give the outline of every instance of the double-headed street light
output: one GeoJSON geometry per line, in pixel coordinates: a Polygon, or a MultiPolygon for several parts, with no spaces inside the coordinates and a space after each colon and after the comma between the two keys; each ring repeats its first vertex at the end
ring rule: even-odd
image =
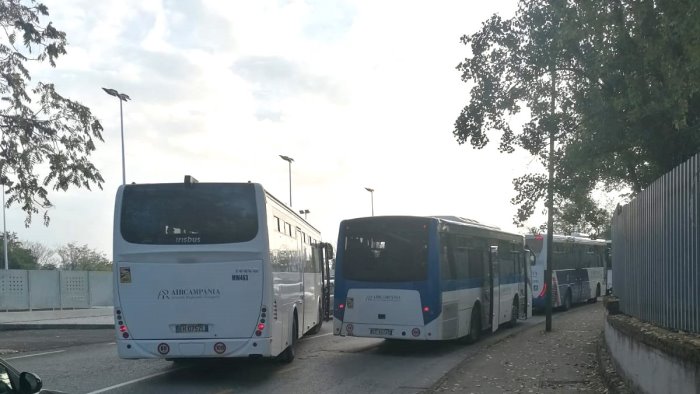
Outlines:
{"type": "Polygon", "coordinates": [[[108,94],[115,97],[119,98],[120,108],[121,134],[121,144],[122,160],[122,164],[123,186],[125,183],[125,166],[124,143],[124,136],[123,119],[123,115],[122,102],[130,100],[129,96],[123,93],[119,93],[116,89],[103,88],[105,87],[101,88],[108,94]]]}
{"type": "Polygon", "coordinates": [[[294,160],[294,159],[288,156],[283,155],[279,155],[279,157],[288,162],[289,166],[289,197],[290,207],[292,207],[292,192],[291,173],[291,164],[294,160]]]}
{"type": "Polygon", "coordinates": [[[372,188],[365,187],[365,188],[369,193],[370,191],[371,197],[371,210],[372,216],[374,216],[373,199],[373,195],[374,189],[372,188]]]}
{"type": "Polygon", "coordinates": [[[299,210],[299,213],[304,215],[304,218],[306,221],[308,213],[310,213],[310,210],[306,209],[302,210],[299,210]]]}

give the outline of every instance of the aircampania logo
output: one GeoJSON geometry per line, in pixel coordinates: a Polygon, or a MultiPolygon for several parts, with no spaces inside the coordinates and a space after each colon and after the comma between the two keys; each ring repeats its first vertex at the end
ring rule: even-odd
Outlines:
{"type": "Polygon", "coordinates": [[[172,289],[160,289],[156,298],[160,300],[183,299],[219,298],[222,294],[218,288],[174,288],[172,289]]]}

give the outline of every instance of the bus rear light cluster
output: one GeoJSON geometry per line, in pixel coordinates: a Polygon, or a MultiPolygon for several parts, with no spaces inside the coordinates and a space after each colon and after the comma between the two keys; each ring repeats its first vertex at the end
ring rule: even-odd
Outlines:
{"type": "Polygon", "coordinates": [[[265,329],[266,325],[265,326],[267,313],[267,308],[264,304],[261,309],[260,317],[259,322],[257,325],[255,333],[256,336],[261,336],[264,329],[265,329]]]}
{"type": "Polygon", "coordinates": [[[122,338],[127,339],[130,337],[127,326],[125,325],[124,320],[122,316],[122,312],[120,309],[116,309],[115,311],[117,319],[117,324],[119,328],[122,338]]]}

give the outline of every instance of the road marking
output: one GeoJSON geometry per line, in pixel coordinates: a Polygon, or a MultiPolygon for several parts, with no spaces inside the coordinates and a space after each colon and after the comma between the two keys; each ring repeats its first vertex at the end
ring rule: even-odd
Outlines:
{"type": "Polygon", "coordinates": [[[4,358],[7,360],[18,359],[31,357],[58,353],[65,352],[65,350],[56,350],[58,351],[54,351],[39,353],[27,355],[19,356],[4,358]]]}
{"type": "Polygon", "coordinates": [[[105,388],[90,392],[87,394],[96,394],[105,392],[129,385],[156,377],[174,372],[184,368],[178,368],[149,375],[136,379],[115,385],[111,386],[105,388]]]}
{"type": "Polygon", "coordinates": [[[327,334],[317,335],[312,337],[308,337],[304,339],[304,343],[305,342],[309,340],[317,339],[323,337],[331,335],[333,335],[333,333],[325,333],[327,334]]]}

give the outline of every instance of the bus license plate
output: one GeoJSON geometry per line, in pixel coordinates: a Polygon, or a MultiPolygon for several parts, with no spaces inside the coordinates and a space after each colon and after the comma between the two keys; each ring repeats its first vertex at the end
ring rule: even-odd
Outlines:
{"type": "Polygon", "coordinates": [[[374,328],[370,328],[370,335],[386,335],[391,336],[393,332],[393,329],[384,329],[374,328]]]}
{"type": "Polygon", "coordinates": [[[208,332],[208,325],[206,324],[178,324],[175,328],[176,333],[189,333],[208,332]]]}

